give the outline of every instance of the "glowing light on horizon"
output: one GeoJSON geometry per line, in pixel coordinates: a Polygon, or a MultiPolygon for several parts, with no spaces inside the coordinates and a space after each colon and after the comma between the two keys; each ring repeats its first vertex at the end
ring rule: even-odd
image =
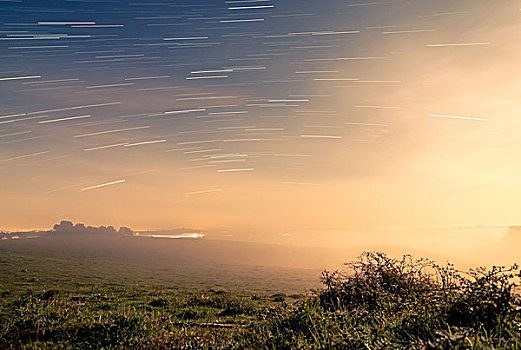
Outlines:
{"type": "Polygon", "coordinates": [[[193,233],[177,235],[168,235],[154,234],[150,234],[138,232],[135,233],[136,237],[153,238],[174,239],[201,239],[205,237],[205,233],[193,233]]]}

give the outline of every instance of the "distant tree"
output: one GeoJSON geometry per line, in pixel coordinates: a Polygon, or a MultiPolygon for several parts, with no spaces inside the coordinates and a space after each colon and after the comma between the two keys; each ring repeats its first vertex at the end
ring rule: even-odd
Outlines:
{"type": "Polygon", "coordinates": [[[84,224],[80,223],[78,223],[74,225],[73,229],[75,233],[86,233],[87,231],[87,229],[84,224]]]}
{"type": "Polygon", "coordinates": [[[120,235],[127,236],[133,236],[134,234],[133,230],[127,227],[120,227],[119,232],[120,235]]]}
{"type": "Polygon", "coordinates": [[[92,226],[85,226],[84,224],[80,223],[73,224],[72,222],[63,220],[59,224],[55,224],[52,232],[60,234],[76,234],[99,235],[114,235],[133,236],[134,232],[130,228],[122,227],[118,230],[115,229],[114,226],[102,226],[98,227],[92,226]]]}
{"type": "Polygon", "coordinates": [[[63,220],[58,224],[55,224],[53,227],[53,231],[56,233],[73,233],[74,231],[73,227],[74,227],[72,222],[63,220]]]}

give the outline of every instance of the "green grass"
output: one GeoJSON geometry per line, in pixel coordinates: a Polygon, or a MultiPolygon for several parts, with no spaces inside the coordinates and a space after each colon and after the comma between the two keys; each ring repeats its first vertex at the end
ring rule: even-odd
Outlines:
{"type": "Polygon", "coordinates": [[[422,349],[521,349],[521,302],[515,291],[515,283],[519,277],[518,267],[483,269],[460,272],[450,265],[440,266],[428,260],[414,260],[407,256],[402,259],[393,259],[381,253],[364,253],[355,261],[346,264],[344,271],[324,272],[322,277],[323,287],[313,293],[288,296],[282,293],[257,295],[209,289],[170,288],[165,286],[111,284],[91,282],[69,284],[63,280],[53,282],[54,288],[48,289],[44,277],[35,282],[11,279],[3,275],[0,291],[0,348],[42,349],[51,348],[111,349],[115,348],[202,349],[394,349],[399,348],[422,349]]]}

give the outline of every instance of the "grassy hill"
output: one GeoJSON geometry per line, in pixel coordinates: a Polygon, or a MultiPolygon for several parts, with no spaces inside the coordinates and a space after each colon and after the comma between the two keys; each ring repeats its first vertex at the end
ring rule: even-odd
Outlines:
{"type": "MultiPolygon", "coordinates": [[[[305,249],[285,250],[280,247],[209,241],[180,241],[87,237],[74,236],[3,242],[0,246],[0,348],[64,348],[255,349],[386,349],[521,348],[521,303],[513,285],[519,278],[517,267],[470,270],[464,274],[451,265],[439,265],[429,260],[415,260],[409,257],[392,258],[382,253],[366,253],[357,258],[347,257],[352,262],[335,272],[324,272],[316,266],[316,253],[305,249]]],[[[322,261],[334,265],[338,257],[329,256],[322,261]]]]}

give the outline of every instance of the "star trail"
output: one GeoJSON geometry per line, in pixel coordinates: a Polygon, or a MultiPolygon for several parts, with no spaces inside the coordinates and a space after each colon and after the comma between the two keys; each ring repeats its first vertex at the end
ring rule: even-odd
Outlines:
{"type": "MultiPolygon", "coordinates": [[[[197,227],[259,234],[304,226],[349,226],[400,225],[471,221],[486,209],[473,204],[474,211],[454,217],[453,208],[464,206],[463,199],[453,202],[443,190],[504,181],[497,193],[521,196],[521,187],[513,180],[521,145],[514,130],[521,125],[515,114],[519,109],[520,44],[515,39],[521,32],[519,4],[513,1],[458,0],[372,1],[347,0],[261,1],[184,1],[57,0],[47,1],[0,1],[0,172],[1,222],[7,227],[44,226],[63,218],[92,223],[120,221],[142,228],[197,227]]],[[[488,223],[511,219],[511,215],[484,215],[488,223]]]]}

